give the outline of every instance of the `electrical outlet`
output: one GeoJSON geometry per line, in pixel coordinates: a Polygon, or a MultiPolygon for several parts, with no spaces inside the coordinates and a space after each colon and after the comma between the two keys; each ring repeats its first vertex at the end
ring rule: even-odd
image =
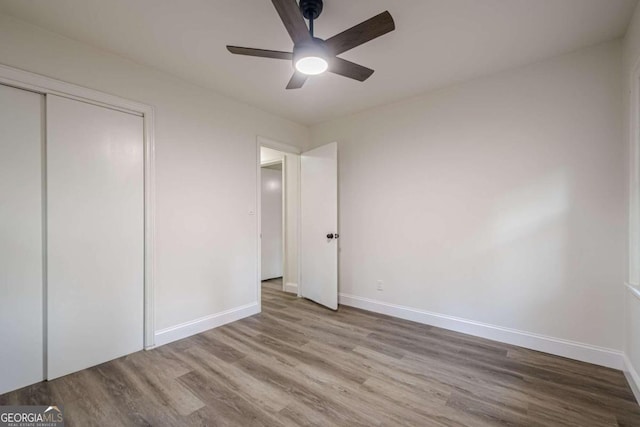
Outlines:
{"type": "Polygon", "coordinates": [[[377,290],[379,291],[383,291],[383,282],[382,280],[378,280],[377,283],[377,290]]]}

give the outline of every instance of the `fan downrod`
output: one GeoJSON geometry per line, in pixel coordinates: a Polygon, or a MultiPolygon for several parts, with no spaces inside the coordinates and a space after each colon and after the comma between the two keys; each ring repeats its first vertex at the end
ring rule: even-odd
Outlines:
{"type": "Polygon", "coordinates": [[[308,20],[313,20],[317,19],[320,15],[323,9],[323,0],[300,0],[299,7],[304,17],[308,20]]]}

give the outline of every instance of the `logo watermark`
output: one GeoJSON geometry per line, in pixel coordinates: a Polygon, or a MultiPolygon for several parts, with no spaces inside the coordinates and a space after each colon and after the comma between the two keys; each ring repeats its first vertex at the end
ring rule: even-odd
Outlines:
{"type": "Polygon", "coordinates": [[[64,418],[61,406],[0,406],[0,427],[64,427],[64,418]]]}

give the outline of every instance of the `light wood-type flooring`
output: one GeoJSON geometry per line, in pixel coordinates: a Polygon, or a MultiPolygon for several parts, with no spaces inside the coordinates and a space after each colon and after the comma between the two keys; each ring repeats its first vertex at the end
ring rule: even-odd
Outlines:
{"type": "Polygon", "coordinates": [[[38,384],[0,396],[0,404],[63,405],[67,426],[333,426],[640,426],[640,410],[621,372],[432,327],[396,319],[342,306],[335,312],[278,290],[274,283],[263,285],[263,313],[153,350],[140,352],[55,380],[38,384]]]}

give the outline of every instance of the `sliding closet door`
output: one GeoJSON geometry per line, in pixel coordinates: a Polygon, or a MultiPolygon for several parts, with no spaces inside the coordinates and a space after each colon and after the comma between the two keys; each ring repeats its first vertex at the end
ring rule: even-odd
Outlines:
{"type": "Polygon", "coordinates": [[[48,379],[55,378],[143,349],[143,266],[144,262],[143,149],[143,117],[57,96],[47,96],[47,133],[48,321],[48,379]]]}
{"type": "Polygon", "coordinates": [[[43,95],[0,85],[0,394],[43,380],[43,295],[42,170],[43,132],[43,95]]]}

